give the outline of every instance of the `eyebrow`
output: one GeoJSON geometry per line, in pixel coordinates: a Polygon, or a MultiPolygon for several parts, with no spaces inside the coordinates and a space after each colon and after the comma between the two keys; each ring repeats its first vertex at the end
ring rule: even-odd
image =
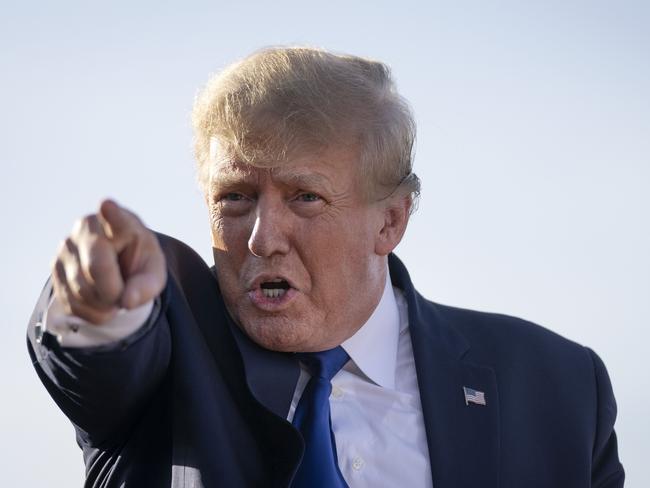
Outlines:
{"type": "MultiPolygon", "coordinates": [[[[294,171],[281,168],[272,168],[271,173],[273,181],[290,186],[295,186],[304,188],[325,187],[326,190],[333,191],[333,185],[330,179],[321,173],[307,172],[298,173],[294,171]]],[[[235,187],[239,185],[250,185],[255,184],[257,179],[256,175],[245,171],[235,170],[236,171],[220,172],[210,179],[210,189],[235,187]]]]}
{"type": "Polygon", "coordinates": [[[305,188],[320,187],[324,187],[332,192],[333,186],[331,180],[326,176],[320,173],[310,172],[297,173],[294,171],[279,168],[271,171],[273,180],[286,184],[305,188]]]}
{"type": "Polygon", "coordinates": [[[252,175],[241,172],[221,172],[210,178],[209,185],[211,189],[227,187],[226,188],[244,184],[253,184],[256,178],[252,175]]]}

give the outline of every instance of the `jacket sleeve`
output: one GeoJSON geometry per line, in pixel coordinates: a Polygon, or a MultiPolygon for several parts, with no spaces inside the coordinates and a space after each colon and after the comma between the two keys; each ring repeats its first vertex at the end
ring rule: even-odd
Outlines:
{"type": "Polygon", "coordinates": [[[143,409],[166,375],[171,355],[171,344],[169,327],[164,311],[169,293],[169,282],[155,303],[151,314],[144,325],[127,337],[109,344],[82,348],[66,347],[60,345],[55,335],[43,330],[42,321],[50,299],[51,287],[48,281],[38,301],[28,326],[27,343],[30,356],[37,373],[50,395],[76,428],[78,440],[82,447],[107,447],[122,442],[143,409]]]}
{"type": "Polygon", "coordinates": [[[610,380],[604,364],[597,354],[587,348],[593,362],[597,395],[597,421],[592,459],[592,479],[591,484],[593,488],[618,488],[624,486],[624,470],[618,458],[617,440],[614,425],[617,412],[617,408],[610,380]]]}

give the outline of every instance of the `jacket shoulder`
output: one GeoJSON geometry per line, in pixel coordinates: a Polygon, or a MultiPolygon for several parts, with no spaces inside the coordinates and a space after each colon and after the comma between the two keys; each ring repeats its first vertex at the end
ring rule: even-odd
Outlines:
{"type": "Polygon", "coordinates": [[[174,271],[179,272],[188,265],[201,268],[209,269],[209,267],[197,252],[187,244],[171,236],[158,232],[154,232],[158,240],[162,250],[166,257],[168,266],[174,271]]]}
{"type": "Polygon", "coordinates": [[[436,303],[426,300],[428,308],[435,310],[436,315],[442,323],[460,333],[468,342],[475,355],[480,352],[484,354],[492,352],[502,356],[523,355],[530,357],[542,356],[552,354],[555,359],[560,359],[564,356],[591,362],[588,351],[585,347],[543,326],[521,318],[505,314],[472,310],[436,303]]]}
{"type": "Polygon", "coordinates": [[[171,236],[156,232],[156,236],[159,242],[166,259],[168,271],[174,278],[180,288],[185,295],[203,294],[199,292],[204,288],[209,289],[212,294],[217,287],[216,277],[213,271],[198,253],[188,245],[181,241],[171,236]]]}
{"type": "Polygon", "coordinates": [[[469,310],[425,301],[424,307],[445,326],[454,330],[464,337],[469,346],[463,359],[467,362],[489,366],[495,373],[499,387],[500,407],[508,424],[512,427],[513,437],[504,436],[502,443],[520,446],[515,438],[520,434],[528,438],[539,434],[537,430],[539,416],[543,416],[545,428],[557,438],[564,437],[566,443],[575,443],[573,453],[586,448],[592,469],[592,486],[623,486],[625,472],[618,459],[616,435],[614,431],[617,409],[611,382],[604,363],[594,351],[537,324],[509,315],[469,310]],[[579,439],[588,439],[587,444],[580,444],[579,439]]]}

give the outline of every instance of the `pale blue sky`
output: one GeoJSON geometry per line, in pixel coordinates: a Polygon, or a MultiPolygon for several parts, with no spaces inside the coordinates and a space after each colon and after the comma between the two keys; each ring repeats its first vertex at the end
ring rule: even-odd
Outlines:
{"type": "Polygon", "coordinates": [[[79,216],[92,212],[101,197],[111,195],[138,213],[151,227],[185,240],[210,261],[207,218],[193,175],[189,120],[192,97],[210,73],[259,47],[275,44],[307,44],[379,59],[391,64],[400,89],[413,105],[419,127],[415,170],[424,182],[421,204],[398,251],[422,293],[438,302],[523,316],[595,349],[607,363],[619,404],[620,453],[628,472],[629,486],[650,486],[647,468],[650,391],[647,356],[650,291],[650,3],[641,1],[593,1],[323,2],[277,2],[4,2],[0,17],[0,128],[2,263],[6,278],[0,286],[5,352],[0,357],[3,373],[0,424],[0,486],[81,486],[83,464],[70,426],[39,384],[25,351],[24,328],[57,246],[79,216]]]}

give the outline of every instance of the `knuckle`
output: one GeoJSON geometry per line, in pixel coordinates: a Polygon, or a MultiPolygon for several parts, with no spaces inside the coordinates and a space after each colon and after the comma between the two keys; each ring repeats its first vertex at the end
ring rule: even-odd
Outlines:
{"type": "Polygon", "coordinates": [[[101,258],[101,256],[114,252],[112,247],[109,243],[104,237],[97,234],[92,234],[94,235],[89,236],[84,245],[84,249],[88,255],[94,258],[101,258]]]}
{"type": "Polygon", "coordinates": [[[76,220],[73,226],[73,233],[80,233],[91,226],[94,219],[96,219],[96,214],[88,214],[76,220]]]}
{"type": "Polygon", "coordinates": [[[56,272],[57,268],[61,266],[61,259],[57,253],[57,256],[53,258],[50,265],[50,269],[52,273],[52,275],[56,275],[56,272]]]}
{"type": "Polygon", "coordinates": [[[78,219],[73,223],[72,230],[72,235],[76,235],[80,234],[83,230],[86,224],[86,217],[83,217],[78,219]]]}
{"type": "Polygon", "coordinates": [[[52,270],[52,274],[58,283],[65,283],[66,279],[64,262],[61,258],[57,258],[54,262],[52,270]]]}
{"type": "Polygon", "coordinates": [[[97,218],[97,214],[95,213],[91,213],[86,215],[81,219],[85,226],[90,226],[96,222],[97,218]]]}
{"type": "Polygon", "coordinates": [[[107,245],[107,241],[106,237],[103,232],[92,229],[87,232],[81,237],[78,245],[80,250],[82,249],[87,250],[92,250],[98,247],[104,246],[105,248],[107,245]]]}
{"type": "Polygon", "coordinates": [[[67,252],[69,253],[73,253],[76,251],[77,247],[75,242],[74,241],[71,236],[68,236],[64,241],[63,243],[67,252]]]}
{"type": "Polygon", "coordinates": [[[83,228],[83,219],[78,219],[74,221],[71,232],[73,234],[78,234],[80,233],[82,228],[83,228]]]}

